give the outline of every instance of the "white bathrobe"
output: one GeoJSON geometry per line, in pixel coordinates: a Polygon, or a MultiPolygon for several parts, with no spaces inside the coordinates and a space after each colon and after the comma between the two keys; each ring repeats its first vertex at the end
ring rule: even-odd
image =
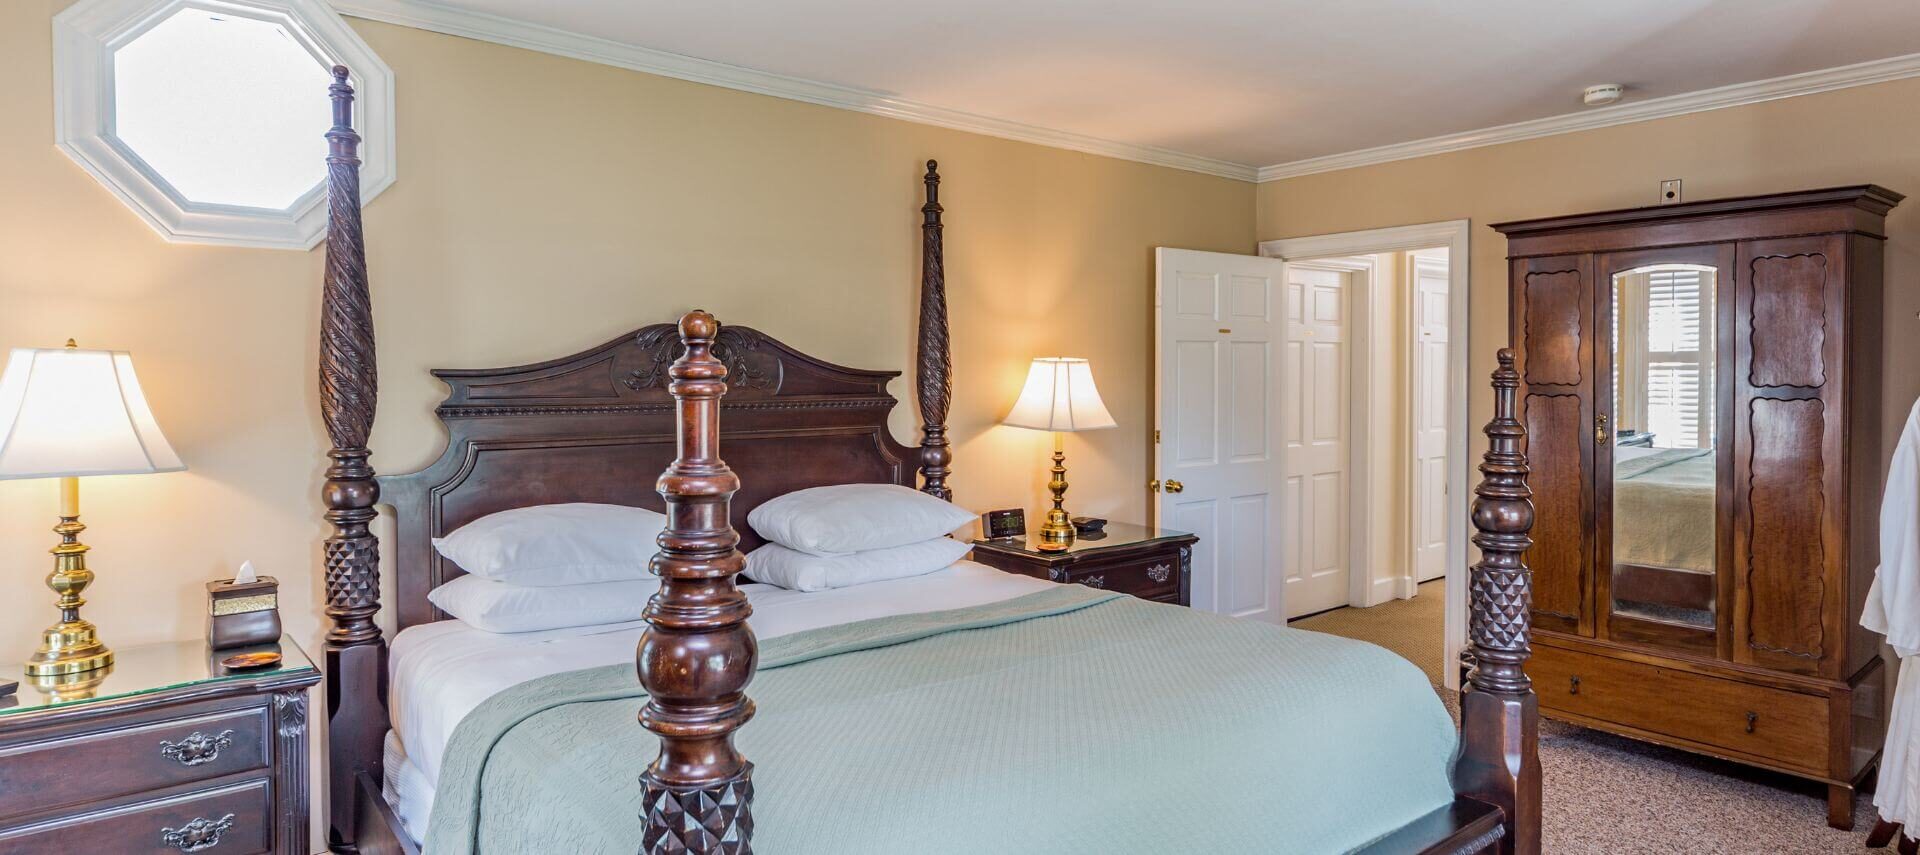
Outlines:
{"type": "Polygon", "coordinates": [[[1920,831],[1920,401],[1916,403],[1905,424],[1886,483],[1880,522],[1880,563],[1864,609],[1860,624],[1884,635],[1900,658],[1900,672],[1879,773],[1878,787],[1873,800],[1883,820],[1904,823],[1909,837],[1920,831]]]}

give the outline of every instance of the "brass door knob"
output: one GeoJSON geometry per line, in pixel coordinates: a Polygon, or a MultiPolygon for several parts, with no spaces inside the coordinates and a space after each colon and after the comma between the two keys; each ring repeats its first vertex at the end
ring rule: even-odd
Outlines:
{"type": "Polygon", "coordinates": [[[1170,493],[1181,493],[1184,489],[1183,483],[1177,480],[1168,479],[1164,483],[1165,492],[1170,493]]]}
{"type": "Polygon", "coordinates": [[[1158,479],[1154,479],[1149,482],[1148,487],[1150,492],[1158,492],[1161,490],[1162,482],[1158,479]]]}

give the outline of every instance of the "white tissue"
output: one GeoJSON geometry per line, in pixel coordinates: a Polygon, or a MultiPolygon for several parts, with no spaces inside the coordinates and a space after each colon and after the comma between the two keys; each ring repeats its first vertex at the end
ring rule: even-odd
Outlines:
{"type": "Polygon", "coordinates": [[[233,580],[234,583],[250,583],[258,580],[257,572],[250,560],[243,562],[233,580]]]}

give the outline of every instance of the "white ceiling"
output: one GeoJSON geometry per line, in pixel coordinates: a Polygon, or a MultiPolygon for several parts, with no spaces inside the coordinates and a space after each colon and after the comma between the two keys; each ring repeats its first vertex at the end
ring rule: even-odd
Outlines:
{"type": "Polygon", "coordinates": [[[807,0],[434,0],[434,5],[488,14],[631,45],[879,93],[919,103],[1132,145],[1157,147],[1245,165],[1275,164],[1575,112],[1583,86],[1606,82],[1626,83],[1630,102],[1920,52],[1920,3],[1915,0],[1194,0],[807,0]]]}

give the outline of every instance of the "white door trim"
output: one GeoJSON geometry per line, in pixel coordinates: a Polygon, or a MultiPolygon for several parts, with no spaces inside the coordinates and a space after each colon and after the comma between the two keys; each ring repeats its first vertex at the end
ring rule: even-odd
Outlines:
{"type": "MultiPolygon", "coordinates": [[[[1372,394],[1373,350],[1371,338],[1372,294],[1377,273],[1374,259],[1370,255],[1297,260],[1282,258],[1291,266],[1352,274],[1347,289],[1348,298],[1346,335],[1350,375],[1347,471],[1348,493],[1348,577],[1347,606],[1374,606],[1371,594],[1374,557],[1371,507],[1372,495],[1371,460],[1366,444],[1358,438],[1363,426],[1374,423],[1372,394]]],[[[1292,401],[1297,390],[1283,388],[1278,395],[1281,402],[1292,401]]],[[[1281,378],[1283,385],[1289,377],[1283,371],[1281,378]]]]}
{"type": "MultiPolygon", "coordinates": [[[[1468,439],[1471,431],[1468,409],[1469,303],[1470,272],[1469,255],[1470,221],[1464,219],[1414,225],[1264,241],[1259,243],[1259,254],[1292,262],[1307,259],[1341,257],[1443,246],[1449,247],[1449,387],[1451,400],[1459,404],[1451,415],[1449,430],[1449,509],[1445,658],[1441,668],[1447,689],[1459,689],[1458,659],[1466,634],[1467,559],[1468,555],[1467,524],[1470,491],[1468,439]]],[[[1370,307],[1361,307],[1355,314],[1363,312],[1370,318],[1370,307]]],[[[1356,346],[1356,359],[1366,351],[1356,346]]],[[[1370,293],[1359,303],[1371,302],[1370,293]]]]}
{"type": "MultiPolygon", "coordinates": [[[[1409,402],[1409,430],[1403,438],[1407,458],[1412,467],[1405,507],[1410,528],[1415,525],[1424,490],[1431,488],[1420,475],[1419,468],[1420,427],[1417,417],[1421,408],[1414,402],[1409,402]]],[[[1410,307],[1400,333],[1407,346],[1401,370],[1417,396],[1420,336],[1416,323],[1417,311],[1410,307]]],[[[1413,597],[1422,581],[1419,577],[1418,544],[1409,536],[1406,552],[1401,558],[1410,571],[1403,577],[1404,591],[1398,594],[1401,598],[1413,597]]],[[[1421,268],[1441,263],[1429,257],[1409,257],[1402,275],[1415,300],[1419,300],[1418,285],[1421,268]]],[[[1452,426],[1449,424],[1449,463],[1452,463],[1452,426]]],[[[1449,272],[1449,302],[1452,303],[1452,277],[1449,272]]],[[[1455,323],[1450,316],[1448,325],[1450,333],[1455,323]]],[[[1451,497],[1451,485],[1442,485],[1451,497]]],[[[1451,266],[1451,251],[1446,265],[1451,266]]],[[[1452,350],[1450,338],[1449,343],[1450,355],[1452,350]]],[[[1450,506],[1447,513],[1452,514],[1450,506]]],[[[1448,522],[1452,524],[1451,515],[1448,522]]]]}

